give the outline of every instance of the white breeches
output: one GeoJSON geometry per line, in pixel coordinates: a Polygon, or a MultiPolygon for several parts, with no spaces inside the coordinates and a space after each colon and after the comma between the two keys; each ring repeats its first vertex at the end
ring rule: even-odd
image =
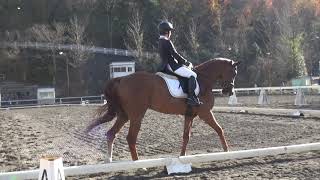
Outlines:
{"type": "MultiPolygon", "coordinates": [[[[193,77],[197,78],[197,74],[190,69],[184,66],[181,67],[174,71],[173,72],[178,75],[183,77],[190,78],[191,76],[195,76],[193,77]]],[[[172,70],[169,64],[168,66],[169,70],[173,71],[172,70]]]]}

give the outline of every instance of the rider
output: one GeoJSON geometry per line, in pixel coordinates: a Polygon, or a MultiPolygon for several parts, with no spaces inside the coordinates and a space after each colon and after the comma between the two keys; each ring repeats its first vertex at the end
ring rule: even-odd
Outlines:
{"type": "Polygon", "coordinates": [[[191,70],[192,69],[187,67],[192,67],[192,63],[188,61],[179,54],[176,50],[173,44],[170,39],[171,34],[174,29],[172,23],[171,23],[167,21],[163,21],[158,25],[160,37],[159,38],[159,51],[162,62],[161,69],[161,71],[167,69],[180,76],[184,77],[189,78],[188,83],[188,93],[187,104],[193,106],[198,106],[203,103],[201,103],[198,98],[195,94],[194,91],[196,87],[196,82],[197,74],[191,70]]]}

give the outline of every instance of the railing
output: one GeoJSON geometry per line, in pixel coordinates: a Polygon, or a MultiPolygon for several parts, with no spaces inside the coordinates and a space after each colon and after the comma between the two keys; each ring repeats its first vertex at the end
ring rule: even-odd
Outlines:
{"type": "Polygon", "coordinates": [[[2,108],[11,107],[32,106],[39,105],[50,105],[54,104],[57,105],[62,104],[60,105],[67,104],[100,104],[104,102],[104,96],[102,95],[98,96],[93,96],[73,97],[56,98],[50,99],[51,98],[42,99],[37,99],[17,100],[11,100],[1,101],[1,106],[2,108]]]}
{"type": "MultiPolygon", "coordinates": [[[[168,174],[179,172],[184,169],[192,163],[197,163],[213,162],[257,157],[274,156],[281,154],[302,153],[302,152],[319,151],[320,149],[320,142],[315,142],[317,143],[302,144],[286,146],[271,147],[255,149],[243,150],[227,152],[223,152],[203,154],[189,155],[188,156],[172,157],[154,159],[150,159],[134,161],[115,162],[104,164],[83,165],[79,166],[64,167],[63,170],[65,176],[75,176],[92,174],[105,173],[119,171],[126,171],[134,169],[142,168],[161,167],[165,166],[168,170],[168,174]]],[[[40,173],[42,173],[39,168],[35,170],[28,170],[24,171],[8,172],[0,173],[0,179],[34,179],[38,178],[40,173]]],[[[54,169],[47,169],[48,171],[52,172],[54,169]]],[[[191,167],[187,168],[190,173],[191,167]]],[[[59,166],[51,166],[57,168],[59,166]]]]}
{"type": "MultiPolygon", "coordinates": [[[[137,51],[133,51],[122,49],[106,48],[102,47],[90,46],[81,45],[73,44],[58,44],[52,43],[32,42],[0,42],[0,47],[4,48],[8,47],[15,48],[25,48],[42,49],[46,49],[67,50],[79,50],[88,52],[92,53],[109,54],[123,56],[130,56],[135,57],[139,55],[137,51]]],[[[150,58],[158,56],[158,54],[157,53],[149,52],[144,52],[139,56],[142,56],[146,58],[150,58]]]]}
{"type": "MultiPolygon", "coordinates": [[[[20,100],[9,100],[1,101],[1,107],[8,107],[27,106],[31,106],[45,104],[57,104],[55,105],[62,104],[89,104],[104,103],[104,95],[99,95],[101,96],[94,96],[72,97],[68,97],[49,99],[44,99],[40,100],[36,99],[20,100]]],[[[320,96],[320,86],[318,85],[316,86],[304,86],[282,87],[268,87],[246,88],[236,88],[234,89],[237,95],[255,95],[259,94],[262,89],[266,90],[270,94],[282,95],[283,94],[296,94],[297,89],[303,89],[305,90],[305,94],[319,94],[320,96]]],[[[213,89],[212,91],[217,95],[221,95],[221,89],[213,89]]]]}
{"type": "MultiPolygon", "coordinates": [[[[320,85],[316,85],[312,86],[294,86],[276,87],[264,87],[246,88],[235,88],[234,90],[238,96],[238,94],[246,95],[257,94],[262,90],[268,91],[268,93],[275,94],[294,94],[296,93],[298,89],[303,89],[305,93],[319,94],[320,92],[320,85]]],[[[222,90],[223,89],[213,89],[212,91],[216,94],[221,94],[222,90]]]]}

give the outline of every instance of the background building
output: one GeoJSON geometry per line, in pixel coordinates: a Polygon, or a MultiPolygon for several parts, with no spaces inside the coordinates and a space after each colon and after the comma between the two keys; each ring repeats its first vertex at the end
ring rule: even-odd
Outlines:
{"type": "Polygon", "coordinates": [[[110,74],[110,78],[113,78],[125,76],[131,74],[135,72],[135,62],[112,62],[109,67],[110,74]]]}

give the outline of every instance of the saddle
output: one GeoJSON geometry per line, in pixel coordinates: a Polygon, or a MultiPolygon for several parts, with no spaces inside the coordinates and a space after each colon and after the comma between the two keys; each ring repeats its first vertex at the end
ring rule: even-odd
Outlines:
{"type": "MultiPolygon", "coordinates": [[[[170,71],[166,69],[166,70],[158,72],[155,74],[157,75],[164,79],[166,83],[171,96],[178,98],[187,98],[188,88],[188,78],[177,75],[170,71]]],[[[199,94],[200,90],[198,82],[197,83],[195,93],[197,95],[199,94]]]]}

